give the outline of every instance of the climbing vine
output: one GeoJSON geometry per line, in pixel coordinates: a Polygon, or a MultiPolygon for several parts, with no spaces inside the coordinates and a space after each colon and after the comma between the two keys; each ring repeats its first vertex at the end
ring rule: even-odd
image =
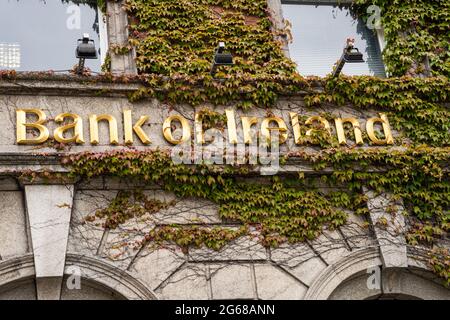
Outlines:
{"type": "Polygon", "coordinates": [[[127,191],[120,191],[116,198],[112,201],[108,207],[101,210],[97,210],[94,215],[87,216],[85,220],[91,222],[93,222],[98,219],[106,219],[102,225],[105,229],[115,229],[120,225],[133,218],[139,218],[146,214],[153,214],[172,205],[174,203],[168,203],[153,199],[149,199],[141,190],[135,190],[131,191],[125,190],[127,191]]]}
{"type": "Polygon", "coordinates": [[[435,274],[439,275],[446,282],[444,282],[447,287],[450,287],[450,254],[448,249],[440,248],[436,248],[431,252],[430,257],[429,263],[431,266],[435,274]]]}
{"type": "MultiPolygon", "coordinates": [[[[126,53],[132,48],[136,49],[139,80],[145,85],[129,96],[131,101],[152,96],[170,102],[197,105],[207,102],[224,105],[233,104],[238,108],[273,107],[280,96],[302,93],[307,107],[349,105],[362,109],[386,112],[394,128],[404,136],[397,139],[402,148],[351,149],[340,147],[326,131],[317,128],[302,142],[326,148],[315,153],[295,152],[288,155],[311,163],[318,172],[327,167],[333,168],[332,173],[307,176],[301,173],[296,177],[275,177],[264,183],[250,182],[251,167],[215,167],[200,165],[193,167],[172,164],[169,155],[162,151],[137,152],[133,150],[99,154],[74,155],[64,159],[74,176],[89,177],[104,175],[133,178],[155,183],[181,197],[194,196],[208,199],[218,204],[220,218],[242,226],[237,230],[217,227],[159,226],[146,235],[144,242],[172,241],[184,247],[193,245],[219,249],[228,242],[248,233],[251,228],[256,228],[264,246],[277,246],[284,242],[294,243],[316,238],[325,227],[332,229],[345,224],[348,209],[358,214],[367,214],[365,187],[380,192],[389,192],[404,202],[405,212],[413,222],[405,238],[411,245],[422,244],[431,245],[449,231],[450,189],[448,170],[450,131],[450,113],[448,107],[450,96],[450,34],[449,30],[450,4],[444,0],[433,1],[417,0],[412,1],[356,0],[352,7],[353,12],[367,20],[367,6],[374,4],[379,6],[387,42],[384,59],[390,74],[399,78],[381,79],[372,77],[304,78],[297,73],[295,64],[284,55],[279,37],[289,33],[288,29],[276,30],[266,0],[213,1],[209,0],[127,0],[124,7],[130,18],[130,40],[127,46],[114,49],[117,54],[126,53]],[[224,41],[234,57],[234,65],[225,69],[219,68],[215,79],[209,74],[214,50],[219,41],[224,41]],[[409,77],[426,73],[425,64],[428,60],[433,78],[422,79],[409,77]],[[326,193],[319,188],[317,181],[328,184],[336,191],[326,193]]],[[[130,214],[129,210],[119,211],[114,201],[111,207],[96,214],[107,219],[109,227],[113,228],[130,214]]],[[[440,251],[429,260],[433,270],[448,281],[448,255],[440,251]]],[[[225,118],[215,111],[203,109],[199,114],[205,128],[224,126],[225,118]]],[[[131,194],[118,198],[120,208],[134,207],[131,194]]],[[[151,206],[157,210],[164,209],[162,203],[151,206]]],[[[139,204],[137,214],[142,214],[143,206],[139,204]]]]}
{"type": "Polygon", "coordinates": [[[136,48],[137,57],[136,61],[137,67],[147,86],[135,93],[132,98],[137,99],[148,95],[169,99],[175,102],[188,102],[195,105],[210,100],[218,104],[225,104],[233,101],[244,108],[273,105],[280,94],[306,85],[304,80],[296,71],[295,64],[283,54],[280,41],[276,41],[274,35],[280,30],[274,30],[265,0],[250,1],[246,0],[234,1],[223,0],[219,1],[203,0],[127,0],[125,6],[130,18],[130,44],[136,48]],[[225,41],[227,48],[234,55],[234,64],[225,70],[220,67],[215,77],[226,81],[216,81],[210,74],[212,58],[219,41],[225,41]],[[166,97],[162,96],[156,91],[156,87],[167,89],[168,93],[166,97]]]}
{"type": "Polygon", "coordinates": [[[381,10],[381,22],[386,38],[386,48],[384,52],[384,59],[389,73],[395,76],[426,74],[425,60],[428,59],[432,75],[450,77],[450,3],[446,0],[413,0],[409,1],[395,0],[356,0],[353,5],[353,9],[360,16],[367,19],[372,12],[367,13],[367,8],[372,5],[378,6],[381,10]]]}
{"type": "MultiPolygon", "coordinates": [[[[276,177],[260,182],[252,181],[252,166],[239,166],[175,165],[166,151],[157,150],[143,152],[132,149],[101,153],[87,153],[65,156],[62,162],[70,168],[72,177],[90,178],[106,175],[134,179],[157,184],[180,197],[193,196],[211,200],[218,205],[220,218],[240,226],[237,228],[169,225],[157,226],[144,237],[143,243],[170,241],[184,247],[192,245],[218,249],[234,239],[249,234],[249,229],[257,229],[262,244],[270,247],[314,239],[326,228],[333,229],[346,223],[347,209],[361,215],[368,212],[364,188],[392,193],[396,199],[403,199],[406,214],[413,222],[406,238],[410,245],[424,244],[431,246],[449,233],[450,213],[449,144],[450,138],[450,97],[449,2],[444,0],[429,1],[421,0],[408,1],[356,0],[353,10],[364,17],[368,4],[375,4],[382,8],[382,20],[387,40],[387,47],[384,56],[389,72],[398,78],[382,79],[371,77],[303,78],[296,71],[295,64],[283,54],[281,43],[276,38],[289,30],[276,30],[265,0],[127,0],[124,7],[130,18],[130,42],[127,46],[110,48],[117,54],[124,54],[135,48],[137,55],[138,76],[116,77],[108,73],[97,77],[86,77],[84,81],[124,82],[135,81],[143,84],[142,88],[130,94],[130,101],[151,97],[174,103],[187,103],[194,106],[207,102],[217,105],[233,105],[244,110],[254,107],[274,107],[279,96],[302,95],[307,107],[351,105],[355,108],[387,112],[391,123],[404,137],[395,148],[373,147],[369,149],[355,149],[337,146],[324,131],[317,130],[303,142],[318,144],[325,149],[311,153],[305,151],[293,152],[288,156],[313,164],[317,174],[276,177]],[[216,80],[209,74],[214,50],[219,41],[225,41],[234,58],[235,65],[218,71],[216,80]],[[433,77],[424,79],[405,76],[423,74],[425,58],[429,60],[433,77]],[[334,192],[325,192],[319,186],[324,183],[332,187],[334,192]],[[329,174],[322,173],[325,168],[333,169],[329,174]]],[[[148,199],[139,192],[123,192],[106,208],[88,217],[88,221],[104,220],[104,227],[113,229],[133,218],[167,209],[171,204],[148,199]]],[[[430,258],[430,264],[435,272],[445,279],[449,278],[448,252],[439,251],[430,258]]],[[[204,109],[200,114],[206,128],[223,126],[225,119],[220,113],[204,109]]],[[[12,71],[0,71],[0,78],[12,82],[18,75],[12,71]]]]}
{"type": "Polygon", "coordinates": [[[403,199],[408,212],[417,222],[408,238],[412,244],[417,241],[430,243],[449,230],[450,184],[446,168],[449,152],[449,148],[421,148],[394,151],[386,148],[372,150],[330,149],[311,154],[303,152],[292,153],[288,156],[310,161],[318,171],[330,166],[335,170],[330,174],[321,176],[319,181],[329,183],[331,187],[345,186],[343,190],[324,194],[317,186],[313,180],[304,177],[288,178],[274,177],[270,183],[253,183],[240,181],[239,176],[247,176],[251,172],[250,168],[224,166],[220,167],[201,165],[196,166],[174,165],[168,153],[161,151],[138,152],[134,150],[97,154],[90,153],[71,156],[64,158],[64,163],[72,168],[72,175],[87,178],[104,175],[133,178],[155,183],[181,197],[192,196],[207,198],[219,204],[219,214],[222,219],[234,221],[244,225],[259,224],[263,243],[275,246],[285,241],[294,242],[312,239],[321,233],[323,226],[336,227],[345,223],[346,215],[341,209],[350,209],[360,214],[366,213],[362,188],[366,186],[378,192],[390,191],[399,199],[403,199]],[[431,223],[434,227],[430,238],[421,238],[420,233],[427,232],[427,226],[431,223]],[[368,168],[386,168],[381,172],[368,172],[368,168]]]}
{"type": "Polygon", "coordinates": [[[423,79],[407,77],[400,78],[382,79],[371,77],[341,77],[337,79],[328,79],[323,82],[324,86],[323,92],[307,95],[305,99],[308,106],[333,105],[341,105],[350,104],[354,107],[369,110],[386,111],[392,125],[409,139],[409,144],[427,144],[433,146],[444,146],[450,144],[450,111],[448,107],[450,100],[450,80],[444,77],[423,79]]]}

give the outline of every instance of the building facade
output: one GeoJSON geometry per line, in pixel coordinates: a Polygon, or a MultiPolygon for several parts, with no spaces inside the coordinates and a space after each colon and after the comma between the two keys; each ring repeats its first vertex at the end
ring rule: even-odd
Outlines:
{"type": "MultiPolygon", "coordinates": [[[[252,107],[242,108],[242,102],[250,99],[245,90],[259,82],[268,83],[266,78],[245,79],[238,86],[244,101],[236,101],[234,93],[227,95],[227,66],[217,74],[226,78],[208,82],[205,99],[191,94],[200,90],[190,83],[183,73],[150,72],[164,54],[163,45],[151,49],[162,54],[142,55],[147,42],[159,44],[160,33],[145,33],[135,25],[148,23],[139,6],[153,7],[155,1],[106,1],[100,20],[104,19],[103,47],[109,47],[109,72],[98,76],[0,70],[0,299],[437,299],[449,299],[448,280],[448,184],[448,147],[449,123],[448,76],[425,78],[433,69],[433,61],[414,61],[415,75],[397,90],[412,99],[406,106],[421,101],[430,109],[418,108],[414,114],[423,114],[415,128],[405,112],[391,108],[404,102],[358,101],[358,94],[327,99],[328,92],[340,90],[319,78],[277,78],[281,87],[270,108],[255,98],[252,107]],[[420,90],[430,83],[437,96],[427,101],[420,90]],[[210,87],[219,90],[220,103],[211,99],[210,87]],[[430,128],[442,131],[434,138],[430,128]],[[182,92],[188,92],[189,97],[182,100],[182,92]],[[284,91],[294,83],[297,89],[284,91]],[[382,179],[397,178],[389,184],[382,179]],[[161,78],[144,77],[150,73],[161,78]],[[429,218],[424,212],[436,212],[429,218]]],[[[228,2],[215,5],[200,1],[179,2],[198,13],[205,3],[226,28],[256,28],[265,21],[255,10],[230,6],[228,2]],[[228,17],[238,20],[225,25],[228,17]]],[[[285,57],[301,60],[303,53],[287,42],[285,15],[294,2],[267,1],[273,39],[285,57]]],[[[381,52],[387,43],[380,28],[367,41],[366,56],[375,45],[381,52]]],[[[372,89],[398,80],[362,79],[367,100],[374,96],[372,89]]],[[[236,65],[253,66],[243,58],[237,42],[228,43],[236,65]]],[[[387,74],[374,50],[369,75],[387,74]]],[[[316,54],[322,67],[328,57],[316,54]]],[[[188,34],[180,34],[193,43],[197,40],[188,34]]],[[[163,17],[182,20],[168,12],[163,17]]],[[[351,83],[353,78],[344,76],[344,82],[351,83]]],[[[299,33],[294,24],[291,34],[299,33]]],[[[191,58],[191,47],[184,54],[191,58]]],[[[274,56],[269,61],[283,62],[274,56]]],[[[175,4],[167,0],[167,9],[175,4]]],[[[157,23],[148,30],[158,30],[157,23]]],[[[171,62],[179,58],[168,55],[171,62]]]]}

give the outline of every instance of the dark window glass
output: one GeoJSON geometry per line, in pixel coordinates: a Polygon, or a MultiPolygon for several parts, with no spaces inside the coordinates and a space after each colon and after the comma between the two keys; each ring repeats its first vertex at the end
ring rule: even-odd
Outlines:
{"type": "MultiPolygon", "coordinates": [[[[88,33],[96,44],[96,49],[100,48],[99,15],[96,0],[0,0],[0,69],[14,69],[20,71],[66,70],[71,69],[77,62],[75,51],[78,39],[82,37],[83,33],[88,33]]],[[[100,71],[101,58],[94,60],[86,60],[86,66],[95,71],[100,71]]]]}
{"type": "Polygon", "coordinates": [[[305,76],[311,75],[324,76],[332,72],[333,66],[341,56],[347,38],[355,38],[355,45],[364,56],[365,63],[345,64],[342,73],[349,75],[375,75],[381,77],[386,77],[379,45],[375,32],[367,28],[362,20],[353,18],[348,9],[327,5],[282,4],[283,15],[292,25],[291,30],[294,42],[289,45],[291,58],[297,63],[299,73],[305,76]]]}

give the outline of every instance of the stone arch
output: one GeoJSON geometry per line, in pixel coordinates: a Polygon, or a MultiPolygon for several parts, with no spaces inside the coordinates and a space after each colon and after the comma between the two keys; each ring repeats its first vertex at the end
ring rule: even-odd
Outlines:
{"type": "MultiPolygon", "coordinates": [[[[440,284],[434,281],[436,277],[429,271],[418,266],[405,268],[383,268],[382,260],[378,250],[375,248],[367,248],[355,252],[343,258],[334,264],[327,267],[312,284],[305,296],[305,299],[312,300],[339,299],[421,299],[429,300],[434,299],[450,299],[450,291],[440,284]],[[381,280],[380,289],[368,289],[367,284],[368,275],[367,270],[375,267],[381,267],[381,280]]],[[[410,258],[421,258],[410,255],[410,258]]]]}
{"type": "Polygon", "coordinates": [[[156,296],[145,284],[133,277],[130,273],[104,261],[95,258],[74,254],[67,254],[66,259],[66,263],[65,274],[67,274],[68,268],[72,266],[75,266],[80,268],[83,279],[87,279],[96,283],[102,285],[115,291],[126,299],[133,300],[157,300],[156,296]]]}
{"type": "MultiPolygon", "coordinates": [[[[87,299],[91,295],[95,295],[101,299],[105,298],[118,299],[132,299],[137,300],[141,299],[152,300],[157,299],[155,294],[150,290],[141,282],[133,277],[130,273],[98,259],[74,254],[67,254],[66,260],[65,277],[72,275],[70,267],[76,266],[80,270],[82,281],[84,285],[83,292],[79,294],[71,293],[66,290],[62,291],[62,299],[77,299],[84,295],[87,299]]],[[[0,263],[0,295],[9,291],[12,296],[17,295],[20,290],[27,290],[31,291],[18,298],[32,299],[36,297],[35,275],[34,258],[32,253],[27,255],[11,259],[0,263]]]]}
{"type": "Polygon", "coordinates": [[[441,300],[450,298],[450,291],[438,282],[433,281],[433,274],[416,268],[389,268],[383,270],[381,274],[382,285],[379,290],[369,290],[367,287],[368,274],[364,272],[353,276],[342,283],[333,291],[329,298],[331,300],[354,299],[365,299],[370,300],[374,299],[403,300],[441,300]]]}
{"type": "Polygon", "coordinates": [[[22,256],[6,260],[7,261],[1,261],[0,266],[0,289],[6,286],[11,283],[17,282],[23,280],[34,278],[35,274],[34,263],[34,258],[33,254],[29,254],[22,256]]]}

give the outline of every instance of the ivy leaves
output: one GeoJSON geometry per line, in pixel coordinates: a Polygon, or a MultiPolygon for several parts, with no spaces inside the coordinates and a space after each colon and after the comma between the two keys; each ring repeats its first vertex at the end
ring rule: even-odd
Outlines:
{"type": "Polygon", "coordinates": [[[329,78],[323,81],[325,89],[322,93],[305,96],[306,105],[313,106],[323,104],[335,104],[342,105],[349,103],[358,108],[365,109],[372,109],[388,111],[392,124],[396,130],[403,133],[408,138],[410,143],[418,145],[423,144],[434,146],[445,146],[450,144],[450,109],[444,105],[450,101],[450,80],[444,77],[430,78],[425,79],[408,77],[385,79],[380,79],[372,77],[350,77],[342,76],[337,79],[329,78]]]}
{"type": "MultiPolygon", "coordinates": [[[[267,5],[265,0],[251,1],[246,0],[230,1],[192,0],[188,1],[168,0],[161,1],[151,0],[127,0],[125,7],[131,19],[130,27],[131,35],[130,44],[136,48],[137,54],[136,63],[141,76],[151,78],[165,76],[172,79],[165,83],[168,92],[165,98],[178,102],[186,102],[195,105],[209,101],[219,104],[226,104],[232,101],[240,103],[242,107],[247,108],[257,105],[267,107],[273,105],[280,94],[288,89],[304,85],[302,78],[297,74],[295,64],[285,56],[279,43],[275,40],[272,25],[267,14],[267,5]],[[211,63],[218,41],[226,41],[227,49],[234,55],[234,65],[223,69],[219,67],[217,77],[226,78],[226,83],[218,83],[213,80],[210,74],[211,63]],[[289,86],[285,86],[279,81],[290,82],[289,86]]],[[[137,99],[155,92],[143,89],[134,94],[132,99],[137,99]]]]}
{"type": "MultiPolygon", "coordinates": [[[[285,241],[296,242],[314,238],[319,235],[324,227],[334,228],[344,224],[346,219],[345,210],[352,210],[362,214],[366,212],[365,198],[361,191],[362,186],[367,186],[379,192],[390,192],[404,200],[412,215],[419,221],[432,223],[436,236],[448,231],[450,199],[450,183],[443,167],[448,159],[449,148],[421,148],[405,150],[394,150],[387,148],[375,148],[370,150],[328,149],[312,156],[304,153],[291,155],[313,163],[334,168],[333,174],[323,174],[313,179],[304,177],[292,178],[274,177],[272,181],[258,183],[240,179],[248,175],[239,167],[219,167],[200,165],[194,167],[185,165],[176,165],[172,163],[169,154],[158,150],[143,152],[132,150],[124,150],[100,154],[90,153],[67,156],[63,162],[70,167],[72,176],[89,178],[102,175],[111,175],[123,178],[133,178],[150,183],[155,183],[181,197],[191,196],[209,199],[219,205],[219,213],[222,219],[246,226],[258,224],[262,242],[267,245],[278,245],[285,241]],[[326,193],[313,186],[317,180],[334,188],[338,187],[342,189],[334,192],[326,193]],[[385,168],[381,173],[368,168],[385,168]]],[[[102,217],[113,215],[112,225],[136,215],[125,208],[135,205],[128,202],[129,197],[119,197],[110,208],[100,213],[102,217]]],[[[156,203],[152,207],[160,208],[164,205],[156,203]]]]}
{"type": "Polygon", "coordinates": [[[426,0],[398,1],[383,0],[356,0],[353,5],[353,9],[361,16],[367,18],[366,8],[372,4],[380,7],[383,28],[386,36],[387,45],[384,52],[384,59],[389,73],[395,76],[402,76],[406,74],[417,75],[425,72],[424,65],[425,58],[429,59],[432,75],[450,77],[450,32],[449,28],[450,14],[450,2],[443,0],[430,1],[426,0]]]}

